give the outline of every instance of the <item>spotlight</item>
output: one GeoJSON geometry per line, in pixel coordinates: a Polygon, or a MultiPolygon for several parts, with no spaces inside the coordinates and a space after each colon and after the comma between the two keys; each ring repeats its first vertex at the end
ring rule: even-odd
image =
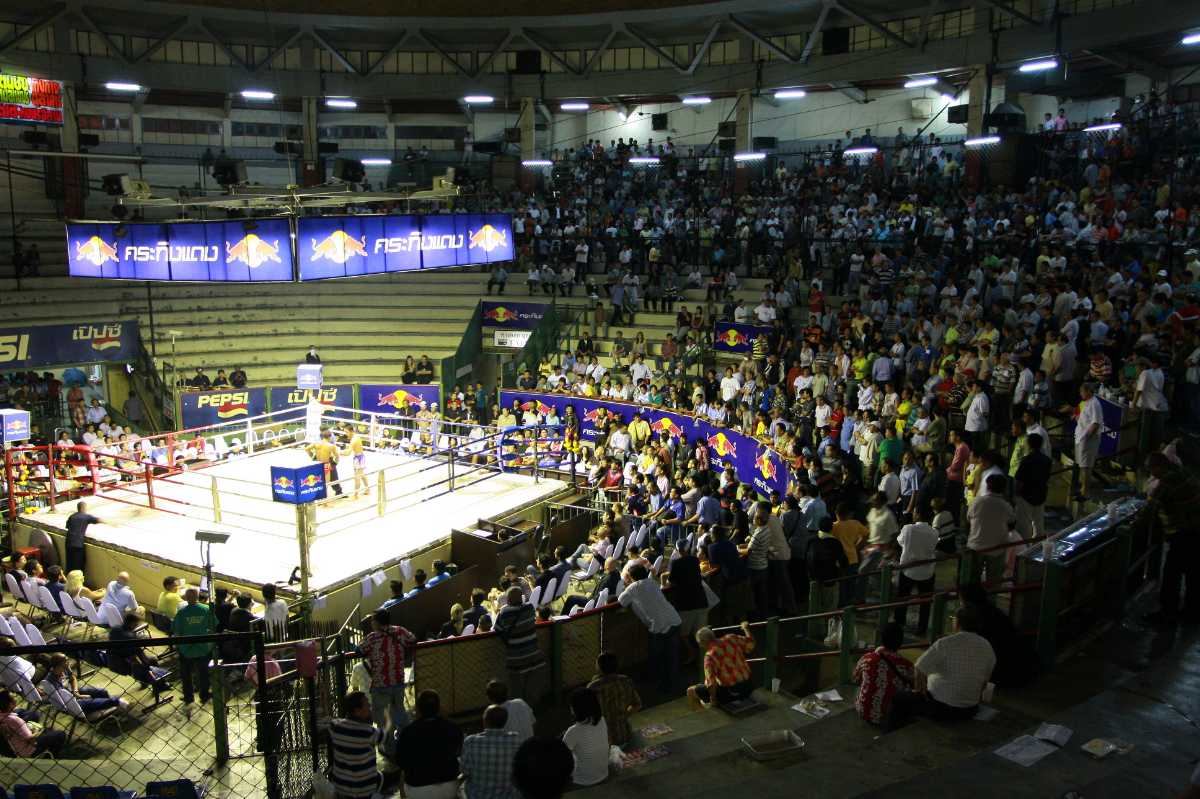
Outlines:
{"type": "Polygon", "coordinates": [[[907,88],[918,88],[927,86],[931,86],[937,83],[937,78],[929,76],[931,77],[925,77],[913,78],[905,82],[904,87],[907,88]]]}
{"type": "Polygon", "coordinates": [[[981,137],[967,139],[962,143],[966,146],[970,147],[990,145],[999,143],[1001,140],[999,136],[987,136],[981,137]]]}
{"type": "Polygon", "coordinates": [[[1024,63],[1019,66],[1018,70],[1023,73],[1031,73],[1050,70],[1058,67],[1058,61],[1054,58],[1048,58],[1024,63]]]}
{"type": "Polygon", "coordinates": [[[806,91],[801,89],[782,89],[774,92],[773,98],[777,100],[802,99],[807,95],[806,91]]]}
{"type": "Polygon", "coordinates": [[[681,103],[685,105],[704,105],[712,102],[712,98],[707,96],[686,96],[681,99],[681,103]]]}
{"type": "Polygon", "coordinates": [[[142,88],[139,84],[124,82],[108,82],[104,85],[109,91],[120,92],[139,92],[142,88]]]}
{"type": "Polygon", "coordinates": [[[250,90],[242,90],[240,94],[244,99],[248,100],[269,101],[275,99],[275,94],[271,91],[248,89],[250,90]]]}

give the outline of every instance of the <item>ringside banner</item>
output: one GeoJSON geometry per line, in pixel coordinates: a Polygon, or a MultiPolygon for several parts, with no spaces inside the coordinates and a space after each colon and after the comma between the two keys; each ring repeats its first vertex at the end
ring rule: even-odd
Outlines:
{"type": "Polygon", "coordinates": [[[74,222],[66,224],[69,274],[78,277],[165,281],[261,282],[294,280],[290,221],[284,218],[233,221],[156,223],[74,222]]]}
{"type": "Polygon", "coordinates": [[[537,328],[545,314],[545,304],[528,302],[508,302],[484,300],[482,306],[482,318],[484,327],[492,327],[514,329],[533,330],[537,328]]]}
{"type": "Polygon", "coordinates": [[[326,385],[318,389],[305,389],[282,387],[271,387],[270,392],[270,407],[272,412],[294,408],[303,408],[314,400],[326,406],[335,406],[343,408],[353,408],[353,386],[347,383],[339,385],[326,385]]]}
{"type": "Polygon", "coordinates": [[[561,420],[565,417],[566,406],[572,405],[580,421],[580,432],[583,439],[594,441],[598,435],[597,426],[603,415],[629,422],[637,412],[648,422],[652,430],[684,439],[690,447],[700,438],[708,444],[710,469],[721,473],[727,465],[732,465],[740,482],[752,485],[757,492],[767,496],[773,490],[785,495],[788,485],[788,469],[782,456],[752,437],[715,425],[689,414],[606,400],[602,401],[566,395],[510,390],[500,390],[500,405],[509,409],[516,400],[523,409],[530,407],[544,415],[552,406],[561,420]]]}
{"type": "Polygon", "coordinates": [[[181,429],[189,429],[248,419],[266,413],[266,388],[244,388],[242,389],[224,389],[196,392],[185,392],[180,395],[181,429]]]}
{"type": "Polygon", "coordinates": [[[769,335],[771,328],[762,326],[743,324],[717,320],[714,324],[713,349],[726,352],[743,353],[752,351],[755,339],[761,336],[769,335]]]}
{"type": "Polygon", "coordinates": [[[377,215],[300,217],[297,221],[297,257],[301,281],[510,261],[514,256],[511,216],[498,214],[447,214],[443,215],[377,215]]]}
{"type": "Polygon", "coordinates": [[[6,328],[0,328],[0,370],[71,364],[83,364],[101,361],[121,362],[136,360],[139,338],[137,321],[126,320],[72,325],[46,325],[6,328]]]}
{"type": "Polygon", "coordinates": [[[382,384],[363,384],[358,386],[359,398],[358,408],[362,411],[372,413],[412,415],[435,404],[440,405],[440,385],[382,384]]]}

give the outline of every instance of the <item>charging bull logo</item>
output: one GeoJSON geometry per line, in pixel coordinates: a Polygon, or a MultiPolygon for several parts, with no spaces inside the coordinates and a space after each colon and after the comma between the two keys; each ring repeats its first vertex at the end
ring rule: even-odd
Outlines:
{"type": "Polygon", "coordinates": [[[197,408],[209,407],[215,409],[218,418],[225,419],[248,414],[249,408],[249,392],[234,392],[226,393],[202,395],[197,398],[197,408]]]}
{"type": "Polygon", "coordinates": [[[92,236],[85,242],[76,242],[75,249],[75,260],[86,261],[97,267],[103,266],[108,261],[118,262],[118,255],[116,247],[107,243],[98,236],[92,236]]]}
{"type": "Polygon", "coordinates": [[[733,328],[729,328],[720,334],[719,341],[729,348],[733,348],[741,346],[747,346],[751,343],[748,337],[743,333],[733,328]]]}
{"type": "Polygon", "coordinates": [[[310,261],[315,262],[323,258],[339,264],[345,264],[351,257],[368,255],[365,243],[365,236],[361,239],[356,239],[341,230],[337,230],[318,243],[316,239],[312,239],[312,250],[310,261]]]}
{"type": "Polygon", "coordinates": [[[389,406],[399,410],[403,410],[409,407],[417,407],[423,404],[422,398],[403,389],[398,389],[386,395],[378,395],[377,405],[382,406],[389,406]]]}
{"type": "Polygon", "coordinates": [[[490,253],[499,247],[507,246],[507,233],[486,223],[482,228],[471,234],[469,238],[469,248],[481,248],[486,253],[490,253]]]}
{"type": "Polygon", "coordinates": [[[736,443],[730,440],[723,431],[716,434],[709,436],[707,440],[708,446],[720,457],[736,457],[736,443]]]}
{"type": "Polygon", "coordinates": [[[539,400],[537,401],[531,400],[523,403],[519,406],[522,411],[535,410],[540,416],[547,416],[555,409],[539,400]]]}
{"type": "Polygon", "coordinates": [[[277,263],[283,263],[279,254],[279,242],[270,243],[253,233],[247,235],[231,247],[226,241],[226,261],[230,263],[240,261],[252,269],[256,268],[269,261],[277,263]]]}
{"type": "Polygon", "coordinates": [[[519,318],[517,313],[503,306],[499,306],[485,311],[482,317],[486,320],[492,320],[502,325],[507,322],[519,318]]]}
{"type": "Polygon", "coordinates": [[[605,408],[593,408],[593,409],[586,411],[583,417],[585,420],[594,424],[603,421],[606,415],[605,408]]]}
{"type": "Polygon", "coordinates": [[[286,476],[281,475],[274,480],[273,484],[276,489],[280,491],[290,491],[295,485],[294,481],[286,476]]]}
{"type": "Polygon", "coordinates": [[[310,473],[305,476],[301,481],[300,486],[310,488],[318,485],[322,482],[320,477],[318,475],[310,473]]]}
{"type": "Polygon", "coordinates": [[[25,419],[21,418],[17,418],[5,422],[4,430],[5,436],[5,440],[12,440],[20,436],[26,436],[29,431],[29,426],[25,419]]]}
{"type": "Polygon", "coordinates": [[[684,431],[673,420],[668,417],[662,417],[650,425],[651,429],[666,435],[677,438],[682,437],[684,431]]]}
{"type": "Polygon", "coordinates": [[[777,476],[777,465],[769,450],[765,450],[755,459],[755,467],[764,480],[775,480],[777,476]]]}

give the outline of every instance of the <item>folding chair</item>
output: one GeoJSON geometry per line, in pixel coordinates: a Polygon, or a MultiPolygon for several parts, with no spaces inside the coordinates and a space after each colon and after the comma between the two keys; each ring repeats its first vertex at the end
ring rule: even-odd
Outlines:
{"type": "Polygon", "coordinates": [[[597,556],[593,555],[586,569],[575,572],[571,574],[571,579],[577,582],[584,582],[593,577],[599,572],[601,565],[601,559],[597,556]]]}
{"type": "Polygon", "coordinates": [[[596,599],[594,607],[598,608],[603,607],[608,604],[609,590],[608,588],[602,588],[596,599]]]}
{"type": "Polygon", "coordinates": [[[529,599],[529,603],[533,605],[536,608],[540,607],[541,602],[542,590],[542,586],[535,586],[532,590],[529,599]]]}
{"type": "Polygon", "coordinates": [[[14,620],[9,623],[9,628],[11,635],[15,640],[18,646],[27,647],[34,646],[29,636],[26,628],[18,620],[14,620]]]}
{"type": "Polygon", "coordinates": [[[570,581],[565,574],[564,576],[560,581],[556,592],[552,601],[562,598],[566,594],[570,581]]]}
{"type": "Polygon", "coordinates": [[[5,583],[9,592],[12,596],[13,600],[14,609],[19,611],[21,604],[29,605],[30,604],[15,576],[11,571],[4,574],[5,583]]]}
{"type": "Polygon", "coordinates": [[[130,790],[120,790],[113,786],[106,785],[93,787],[71,787],[69,794],[69,799],[135,799],[137,792],[130,790]]]}
{"type": "Polygon", "coordinates": [[[77,725],[82,721],[88,730],[93,732],[106,722],[112,721],[117,728],[118,734],[124,734],[121,725],[121,710],[117,707],[111,707],[104,710],[89,713],[85,713],[76,697],[63,687],[46,692],[50,701],[57,711],[70,717],[71,721],[65,733],[69,741],[77,725]]]}
{"type": "Polygon", "coordinates": [[[53,621],[66,625],[66,617],[59,602],[55,599],[54,595],[47,586],[37,584],[36,588],[38,595],[39,603],[50,615],[53,621]]]}
{"type": "Polygon", "coordinates": [[[651,574],[656,576],[660,574],[663,566],[663,562],[664,558],[662,555],[659,555],[653,565],[651,569],[651,574]]]}
{"type": "Polygon", "coordinates": [[[618,539],[613,552],[612,557],[619,560],[624,554],[626,547],[626,536],[622,536],[618,539]]]}
{"type": "Polygon", "coordinates": [[[550,604],[554,599],[556,595],[557,582],[557,578],[552,577],[546,584],[541,596],[541,603],[535,603],[535,607],[539,607],[550,604]]]}
{"type": "Polygon", "coordinates": [[[15,799],[65,799],[64,795],[57,785],[49,784],[41,784],[39,785],[18,785],[14,786],[14,795],[15,799]]]}
{"type": "Polygon", "coordinates": [[[463,629],[460,635],[464,637],[475,633],[475,625],[466,625],[463,629]]]}
{"type": "Polygon", "coordinates": [[[39,628],[32,623],[25,624],[25,631],[31,646],[47,646],[48,644],[39,628]]]}
{"type": "Polygon", "coordinates": [[[31,580],[20,581],[20,586],[24,596],[31,609],[29,616],[31,620],[35,619],[37,609],[49,613],[42,605],[36,584],[31,580]]]}
{"type": "Polygon", "coordinates": [[[596,603],[596,599],[589,599],[586,603],[582,608],[583,611],[590,611],[594,609],[596,603]]]}
{"type": "Polygon", "coordinates": [[[167,782],[151,782],[147,784],[146,797],[156,797],[160,799],[202,799],[206,792],[206,788],[196,785],[191,779],[179,779],[167,782]]]}
{"type": "Polygon", "coordinates": [[[570,617],[575,615],[583,610],[584,606],[575,605],[571,610],[568,615],[570,617]]]}
{"type": "Polygon", "coordinates": [[[81,598],[76,601],[77,606],[82,610],[89,623],[94,628],[102,628],[107,629],[109,626],[108,622],[103,618],[94,602],[86,598],[81,598]]]}
{"type": "Polygon", "coordinates": [[[64,636],[69,636],[71,628],[74,623],[80,622],[85,625],[84,640],[86,641],[93,626],[86,616],[85,612],[67,592],[60,592],[59,600],[67,620],[64,632],[64,636]]]}

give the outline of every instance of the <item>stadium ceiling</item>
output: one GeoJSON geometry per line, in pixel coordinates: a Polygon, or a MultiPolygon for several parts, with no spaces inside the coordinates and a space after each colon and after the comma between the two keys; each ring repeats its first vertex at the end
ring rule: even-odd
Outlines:
{"type": "MultiPolygon", "coordinates": [[[[610,11],[569,14],[584,0],[560,0],[564,14],[528,16],[500,11],[501,16],[467,15],[465,0],[445,0],[444,16],[405,17],[370,14],[381,4],[360,0],[337,3],[338,13],[300,13],[247,8],[235,0],[198,0],[194,3],[134,0],[5,1],[0,20],[18,23],[17,32],[0,42],[0,65],[71,82],[85,89],[110,81],[136,81],[156,91],[225,97],[251,86],[269,89],[281,98],[345,95],[368,101],[442,101],[481,91],[503,97],[618,99],[690,93],[731,94],[741,89],[799,86],[859,93],[873,82],[917,74],[962,75],[964,69],[990,60],[1003,65],[1058,52],[1079,68],[1116,74],[1138,72],[1159,81],[1170,79],[1172,68],[1195,62],[1198,54],[1177,52],[1179,33],[1200,24],[1200,8],[1181,0],[1143,0],[1087,14],[1030,16],[1007,0],[719,0],[711,2],[660,0],[611,0],[610,11]],[[383,57],[351,59],[349,53],[391,54],[409,50],[441,53],[454,65],[455,75],[386,75],[379,69],[383,57]],[[864,24],[888,43],[888,47],[826,56],[813,33],[864,24]],[[210,41],[231,60],[232,66],[204,66],[150,60],[174,40],[210,41]],[[562,70],[540,75],[494,74],[489,67],[503,51],[536,48],[562,70]],[[665,69],[596,72],[601,54],[611,48],[635,46],[657,54],[665,69]],[[713,41],[735,38],[773,54],[769,61],[708,64],[703,57],[713,41]],[[967,7],[975,9],[975,30],[958,38],[930,39],[928,28],[932,15],[967,7]],[[303,64],[317,65],[316,53],[328,53],[338,70],[276,69],[272,62],[288,48],[300,48],[303,64]],[[101,57],[76,53],[71,31],[89,31],[107,42],[112,55],[101,57]],[[54,33],[54,52],[23,50],[21,45],[47,28],[54,33]],[[802,48],[785,49],[777,36],[809,33],[802,48]],[[251,63],[233,49],[250,44],[266,51],[251,63]],[[919,26],[899,32],[885,22],[902,18],[919,19],[919,26]],[[562,50],[590,51],[586,64],[561,58],[562,50]],[[136,53],[126,49],[132,36],[147,41],[136,53]],[[688,44],[688,58],[677,57],[676,44],[688,44]],[[466,64],[453,56],[464,51],[473,54],[466,64]]],[[[332,6],[320,0],[276,4],[311,12],[332,6]]],[[[535,6],[530,1],[505,4],[509,12],[535,6]]],[[[1058,1],[1032,7],[1058,8],[1058,1]]]]}

